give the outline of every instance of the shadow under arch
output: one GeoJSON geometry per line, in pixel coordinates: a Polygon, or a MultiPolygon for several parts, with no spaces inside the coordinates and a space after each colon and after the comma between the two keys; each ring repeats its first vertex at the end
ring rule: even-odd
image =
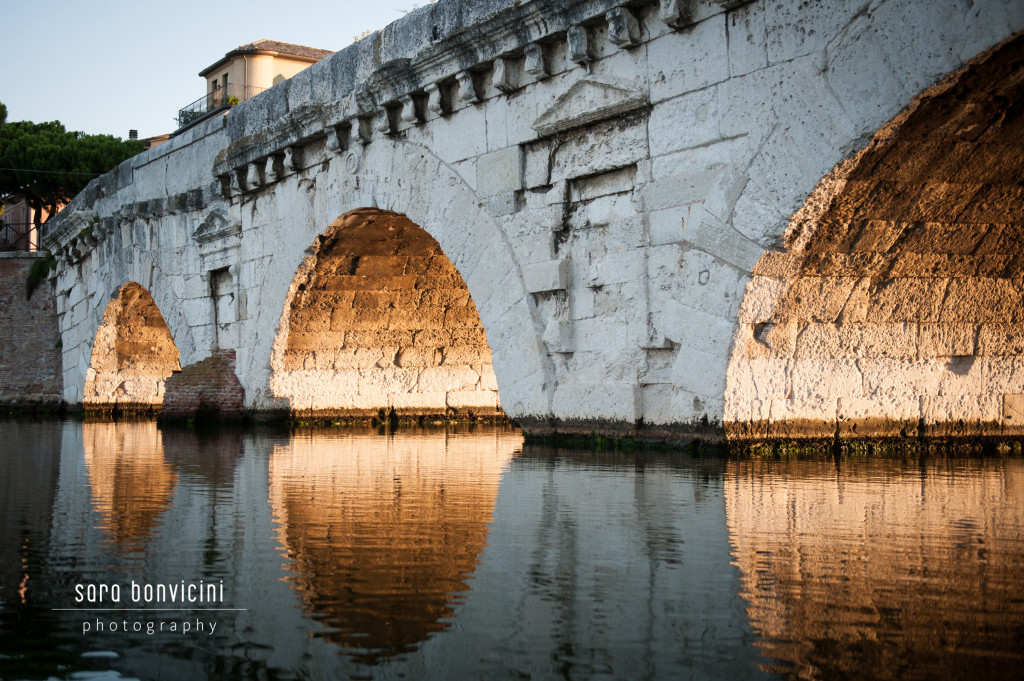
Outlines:
{"type": "Polygon", "coordinates": [[[130,282],[121,287],[116,297],[108,303],[95,337],[89,369],[86,376],[83,402],[86,410],[151,412],[158,410],[163,401],[166,378],[180,369],[179,353],[166,323],[151,295],[144,287],[135,282],[130,282]]]}
{"type": "Polygon", "coordinates": [[[965,436],[1024,432],[1024,252],[1020,247],[1024,234],[1024,36],[1018,35],[972,60],[967,66],[917,97],[907,109],[879,131],[869,145],[825,177],[789,224],[783,253],[766,252],[757,263],[745,295],[727,377],[724,421],[732,438],[817,437],[965,436]]]}
{"type": "Polygon", "coordinates": [[[464,280],[433,237],[402,214],[367,207],[345,213],[319,235],[291,283],[272,357],[272,388],[276,397],[288,398],[292,415],[314,417],[362,417],[376,415],[382,409],[409,416],[437,415],[502,416],[487,336],[464,280]]]}

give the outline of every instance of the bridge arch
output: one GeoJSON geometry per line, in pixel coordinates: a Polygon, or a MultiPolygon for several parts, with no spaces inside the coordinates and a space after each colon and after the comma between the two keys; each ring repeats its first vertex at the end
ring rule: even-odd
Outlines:
{"type": "Polygon", "coordinates": [[[1024,138],[1024,36],[1017,36],[986,52],[920,96],[876,134],[870,144],[827,175],[792,219],[784,236],[784,252],[767,252],[758,260],[744,298],[727,376],[726,423],[733,433],[744,437],[920,434],[953,436],[1014,431],[1024,424],[1024,256],[1019,246],[1024,235],[1024,168],[1020,155],[1024,138]]]}
{"type": "Polygon", "coordinates": [[[85,378],[83,404],[88,409],[127,411],[156,411],[163,402],[165,380],[175,371],[180,369],[179,352],[166,322],[151,294],[141,285],[133,281],[122,286],[106,306],[92,346],[91,358],[85,378]]]}
{"type": "MultiPolygon", "coordinates": [[[[310,391],[317,379],[297,372],[310,370],[299,367],[293,312],[304,307],[310,297],[298,289],[342,261],[317,257],[342,244],[352,257],[363,246],[344,234],[367,227],[371,219],[379,227],[414,234],[422,254],[429,250],[452,266],[445,276],[462,282],[480,322],[477,330],[471,312],[449,314],[449,320],[463,313],[467,318],[462,330],[486,339],[482,348],[464,342],[461,349],[477,356],[461,363],[465,381],[436,392],[459,393],[450,397],[454,406],[465,400],[463,409],[487,414],[487,393],[497,389],[497,405],[513,418],[546,418],[550,413],[551,367],[541,344],[534,305],[524,286],[522,273],[500,224],[487,211],[478,195],[455,171],[422,146],[399,140],[376,140],[372,145],[352,150],[337,159],[312,182],[300,178],[283,191],[309,192],[308,211],[288,224],[305,223],[307,243],[314,242],[314,246],[301,252],[292,249],[293,277],[278,277],[274,293],[282,302],[277,332],[264,356],[269,357],[267,383],[275,408],[292,408],[292,397],[301,408],[326,409],[330,405],[313,401],[310,391]],[[479,378],[473,386],[468,373],[475,372],[479,378]],[[490,361],[482,350],[489,346],[490,361]]],[[[302,366],[316,368],[316,359],[306,354],[302,366]]],[[[412,410],[420,407],[416,397],[403,398],[412,410]]],[[[358,408],[380,408],[394,405],[362,403],[358,408]]],[[[281,235],[288,243],[297,241],[294,234],[281,235]]],[[[343,367],[345,360],[338,360],[335,353],[334,367],[343,367]]]]}
{"type": "Polygon", "coordinates": [[[407,415],[464,415],[491,416],[501,414],[490,350],[477,310],[464,281],[434,238],[403,215],[377,209],[358,209],[341,216],[319,235],[291,284],[271,362],[274,373],[272,384],[276,397],[288,397],[291,412],[320,416],[358,416],[385,408],[407,415]]]}

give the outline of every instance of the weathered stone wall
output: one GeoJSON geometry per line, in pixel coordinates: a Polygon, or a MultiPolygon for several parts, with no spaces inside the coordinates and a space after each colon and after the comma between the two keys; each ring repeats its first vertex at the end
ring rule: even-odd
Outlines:
{"type": "Polygon", "coordinates": [[[287,324],[282,324],[285,346],[276,361],[273,389],[277,395],[289,399],[291,412],[314,415],[361,415],[387,406],[399,413],[426,414],[467,413],[492,416],[498,412],[496,381],[483,327],[466,285],[435,239],[401,215],[368,210],[349,213],[333,223],[317,240],[316,251],[299,270],[286,303],[287,324]]]}
{"type": "Polygon", "coordinates": [[[758,261],[740,315],[741,327],[729,373],[727,416],[737,434],[747,436],[953,435],[1022,431],[1024,427],[1024,206],[1021,183],[1024,122],[1017,110],[1024,101],[1024,38],[1017,37],[927,92],[875,137],[871,145],[830,175],[820,185],[791,224],[784,253],[767,253],[758,261]]]}
{"type": "Polygon", "coordinates": [[[151,410],[163,403],[166,378],[179,368],[178,353],[165,322],[151,295],[139,284],[130,282],[121,289],[116,299],[109,302],[104,313],[103,322],[97,331],[91,360],[85,382],[83,402],[87,408],[102,410],[115,409],[124,411],[151,410]]]}
{"type": "Polygon", "coordinates": [[[0,253],[0,326],[0,408],[57,407],[61,401],[60,339],[54,291],[50,281],[42,281],[29,298],[26,294],[29,272],[33,264],[41,260],[43,253],[0,253]]]}
{"type": "MultiPolygon", "coordinates": [[[[402,214],[435,239],[466,285],[486,334],[503,410],[529,429],[614,432],[655,437],[720,432],[724,421],[753,422],[753,397],[726,385],[735,346],[745,348],[753,332],[766,333],[775,312],[740,311],[754,268],[786,251],[802,206],[836,165],[854,156],[921,93],[1024,27],[1024,5],[1008,0],[985,0],[969,6],[900,0],[873,3],[664,1],[623,6],[611,0],[538,2],[441,0],[406,17],[259,96],[133,159],[91,185],[51,227],[45,239],[59,255],[58,298],[64,342],[65,399],[77,402],[106,299],[128,280],[151,290],[186,365],[200,361],[216,348],[234,348],[247,409],[272,410],[314,407],[310,392],[278,392],[285,367],[273,359],[291,315],[290,291],[315,239],[339,216],[367,208],[402,214]]],[[[993,425],[963,394],[934,416],[993,425]]],[[[883,418],[904,421],[903,395],[917,402],[939,384],[925,383],[881,405],[883,418]]],[[[842,383],[841,354],[805,368],[842,383]]],[[[782,397],[776,420],[803,419],[782,397]]],[[[1021,170],[1005,165],[1006,181],[1011,187],[1021,170]]],[[[891,215],[880,220],[903,224],[915,220],[891,215]]],[[[1008,127],[1016,109],[1006,104],[1008,127]]],[[[954,202],[956,192],[935,196],[954,202]]]]}

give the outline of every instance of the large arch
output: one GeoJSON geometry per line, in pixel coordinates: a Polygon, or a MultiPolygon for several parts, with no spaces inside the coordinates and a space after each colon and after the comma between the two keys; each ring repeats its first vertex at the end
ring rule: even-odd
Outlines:
{"type": "Polygon", "coordinates": [[[1024,424],[1024,256],[1021,250],[1024,222],[1024,36],[1017,36],[972,60],[967,66],[917,97],[907,109],[879,131],[867,147],[830,172],[792,219],[784,237],[785,252],[766,252],[757,263],[745,295],[727,377],[725,425],[735,437],[799,437],[992,434],[1019,431],[1024,424]]]}
{"type": "Polygon", "coordinates": [[[163,400],[165,381],[173,372],[180,369],[179,353],[166,323],[151,295],[143,286],[135,282],[129,282],[120,288],[116,296],[107,304],[93,344],[91,359],[85,379],[83,404],[87,410],[152,411],[159,408],[163,400]]]}
{"type": "MultiPolygon", "coordinates": [[[[277,187],[273,201],[259,207],[260,228],[266,232],[261,238],[278,242],[283,252],[274,261],[274,271],[261,295],[281,302],[261,304],[260,309],[279,310],[276,334],[256,338],[253,349],[239,364],[240,378],[247,387],[247,406],[256,409],[291,409],[287,399],[279,398],[278,372],[286,352],[295,275],[320,244],[318,238],[325,226],[354,211],[369,210],[402,215],[436,242],[466,286],[490,348],[500,407],[508,416],[519,421],[549,418],[554,384],[553,369],[543,345],[534,301],[526,291],[523,275],[503,226],[491,215],[473,188],[454,170],[423,146],[398,139],[377,139],[373,144],[350,149],[314,176],[292,176],[277,187]],[[276,206],[287,206],[287,212],[273,215],[276,206]],[[304,247],[314,241],[313,250],[304,247]]],[[[243,210],[243,231],[249,216],[243,210]]]]}
{"type": "Polygon", "coordinates": [[[289,400],[291,413],[315,416],[359,416],[385,409],[406,415],[460,415],[491,416],[501,414],[490,351],[477,309],[463,280],[436,240],[404,216],[379,209],[359,209],[339,217],[318,237],[291,284],[271,362],[275,374],[270,384],[276,397],[289,400]]]}

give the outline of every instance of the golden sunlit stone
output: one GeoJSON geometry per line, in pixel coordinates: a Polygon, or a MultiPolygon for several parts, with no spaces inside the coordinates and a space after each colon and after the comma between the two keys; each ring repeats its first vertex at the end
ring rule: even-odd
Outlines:
{"type": "Polygon", "coordinates": [[[342,216],[319,238],[292,283],[272,361],[275,396],[288,398],[293,416],[373,416],[381,409],[394,409],[399,415],[473,414],[477,416],[501,415],[490,350],[476,309],[464,281],[434,238],[402,215],[365,208],[342,216]]]}
{"type": "Polygon", "coordinates": [[[1024,432],[1024,267],[1023,121],[1019,103],[1024,100],[1024,37],[1017,37],[984,55],[917,98],[910,107],[876,134],[871,143],[825,178],[792,220],[784,238],[785,252],[768,252],[759,259],[746,292],[727,379],[726,428],[736,438],[929,435],[954,436],[1024,432]]]}
{"type": "Polygon", "coordinates": [[[149,410],[162,404],[165,379],[180,368],[179,355],[164,319],[148,291],[137,283],[131,282],[124,286],[117,297],[108,304],[93,344],[92,358],[86,381],[84,403],[87,409],[149,410]]]}

